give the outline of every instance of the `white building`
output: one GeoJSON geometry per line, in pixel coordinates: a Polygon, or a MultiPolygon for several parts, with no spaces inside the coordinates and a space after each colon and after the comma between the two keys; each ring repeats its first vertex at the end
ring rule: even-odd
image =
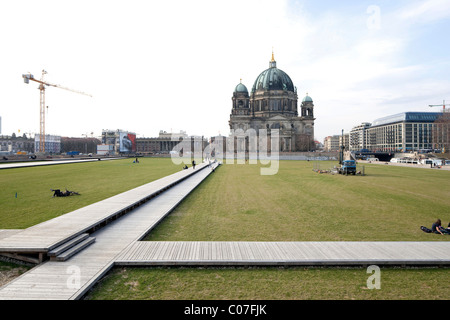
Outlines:
{"type": "Polygon", "coordinates": [[[325,138],[324,143],[324,150],[328,152],[331,152],[340,151],[340,142],[341,136],[339,135],[335,135],[333,136],[329,136],[325,138]]]}
{"type": "MultiPolygon", "coordinates": [[[[61,151],[61,137],[59,136],[49,135],[45,135],[45,144],[44,149],[45,147],[45,153],[60,153],[61,151]]],[[[39,133],[35,135],[35,148],[36,152],[41,149],[40,148],[41,141],[39,133]]]]}
{"type": "Polygon", "coordinates": [[[366,122],[354,127],[353,127],[352,131],[351,129],[349,140],[350,138],[349,145],[350,151],[359,151],[364,149],[368,149],[369,141],[367,130],[371,127],[371,123],[366,122]]]}

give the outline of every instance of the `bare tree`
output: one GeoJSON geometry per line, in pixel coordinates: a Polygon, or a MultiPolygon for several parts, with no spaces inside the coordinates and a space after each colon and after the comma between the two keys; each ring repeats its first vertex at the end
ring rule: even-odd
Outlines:
{"type": "Polygon", "coordinates": [[[440,116],[438,117],[434,123],[433,130],[433,144],[434,148],[440,149],[444,152],[448,152],[450,149],[450,112],[445,112],[440,116]]]}
{"type": "Polygon", "coordinates": [[[314,140],[312,136],[307,134],[300,134],[296,136],[296,151],[304,152],[305,151],[310,151],[315,150],[315,144],[314,140]]]}
{"type": "Polygon", "coordinates": [[[62,153],[72,151],[78,151],[82,153],[96,153],[97,151],[97,145],[101,143],[97,138],[74,138],[62,137],[61,140],[61,151],[62,153]]]}

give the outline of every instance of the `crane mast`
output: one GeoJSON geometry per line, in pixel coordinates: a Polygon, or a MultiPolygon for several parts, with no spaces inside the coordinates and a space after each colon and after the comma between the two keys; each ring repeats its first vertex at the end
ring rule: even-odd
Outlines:
{"type": "Polygon", "coordinates": [[[42,84],[41,82],[39,86],[40,94],[40,129],[39,148],[39,152],[44,152],[45,154],[45,87],[43,82],[44,80],[44,76],[47,72],[44,70],[42,70],[42,74],[41,78],[42,84]]]}
{"type": "Polygon", "coordinates": [[[40,97],[40,127],[39,148],[39,152],[45,153],[45,86],[51,86],[59,88],[77,93],[85,95],[92,97],[91,95],[83,92],[70,89],[56,84],[52,84],[44,81],[44,75],[48,73],[44,70],[42,70],[42,75],[40,80],[35,79],[31,73],[21,75],[24,79],[24,83],[28,84],[30,80],[34,81],[39,83],[40,97]]]}

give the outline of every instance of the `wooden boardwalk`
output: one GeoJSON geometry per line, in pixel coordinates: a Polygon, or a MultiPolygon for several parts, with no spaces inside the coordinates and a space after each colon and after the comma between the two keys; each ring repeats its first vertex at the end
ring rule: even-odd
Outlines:
{"type": "MultiPolygon", "coordinates": [[[[28,167],[42,166],[55,165],[63,164],[78,163],[88,162],[99,161],[99,158],[87,158],[85,159],[78,159],[54,160],[38,161],[16,162],[4,163],[0,163],[0,169],[10,169],[28,167]]],[[[121,158],[102,158],[101,162],[102,161],[116,160],[121,158]]]]}
{"type": "Polygon", "coordinates": [[[195,174],[177,184],[160,195],[155,197],[148,202],[102,228],[92,234],[97,239],[94,243],[67,261],[48,261],[37,266],[0,289],[0,299],[17,299],[21,300],[30,299],[34,300],[41,299],[61,300],[80,299],[114,264],[116,256],[122,251],[142,238],[168,214],[193,190],[210,174],[211,170],[200,164],[195,170],[195,174]],[[199,171],[199,167],[205,168],[199,171]]]}
{"type": "Polygon", "coordinates": [[[9,253],[31,253],[44,254],[65,242],[83,233],[91,231],[113,219],[114,219],[148,200],[190,176],[199,172],[208,165],[201,163],[194,171],[192,168],[180,171],[173,174],[152,182],[109,198],[71,212],[28,228],[0,240],[0,252],[9,253]]]}
{"type": "Polygon", "coordinates": [[[145,266],[175,266],[179,265],[190,266],[237,266],[241,265],[252,266],[267,266],[326,265],[340,266],[338,265],[450,265],[450,242],[446,241],[442,242],[148,242],[141,241],[135,243],[116,258],[116,265],[145,266]]]}

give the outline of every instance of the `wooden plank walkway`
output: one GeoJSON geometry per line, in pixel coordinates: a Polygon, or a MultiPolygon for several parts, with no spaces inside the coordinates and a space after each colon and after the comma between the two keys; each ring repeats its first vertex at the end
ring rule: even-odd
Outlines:
{"type": "Polygon", "coordinates": [[[21,229],[4,229],[0,230],[0,239],[6,238],[11,236],[15,234],[24,231],[21,229]]]}
{"type": "MultiPolygon", "coordinates": [[[[86,158],[87,159],[61,160],[56,160],[38,161],[18,162],[4,163],[0,163],[0,169],[11,169],[15,168],[32,167],[38,166],[57,165],[62,164],[79,163],[88,162],[99,161],[99,159],[97,158],[88,159],[86,158]]],[[[102,158],[103,159],[100,161],[116,160],[121,158],[102,158]]]]}
{"type": "Polygon", "coordinates": [[[186,178],[201,171],[208,164],[202,163],[197,166],[195,170],[191,168],[183,170],[136,188],[98,202],[28,228],[0,240],[0,252],[12,253],[45,253],[53,249],[59,245],[108,221],[128,210],[140,204],[186,178]]]}
{"type": "MultiPolygon", "coordinates": [[[[187,175],[185,179],[123,216],[90,234],[97,239],[94,243],[66,261],[47,261],[25,273],[0,289],[0,300],[7,299],[42,299],[63,300],[79,299],[104,275],[115,265],[144,266],[164,266],[171,265],[202,266],[279,265],[397,265],[450,265],[450,241],[436,242],[194,242],[152,242],[140,241],[149,232],[206,178],[212,172],[204,165],[202,170],[196,169],[196,175],[181,171],[187,175]]],[[[0,243],[23,233],[13,230],[10,236],[0,239],[0,243]]],[[[86,225],[84,219],[90,218],[86,216],[81,219],[70,220],[76,225],[86,225]]],[[[51,225],[53,231],[64,225],[64,221],[60,220],[60,224],[51,225]]],[[[120,197],[113,202],[123,207],[120,197]]],[[[29,234],[28,244],[33,243],[33,235],[29,234]]],[[[144,186],[142,191],[141,196],[149,193],[144,186]]],[[[91,206],[99,211],[103,211],[102,207],[91,206]]],[[[40,240],[40,233],[35,233],[36,239],[40,240]]],[[[93,210],[92,215],[98,215],[97,210],[93,210]]],[[[46,232],[44,227],[40,232],[46,232]]]]}
{"type": "Polygon", "coordinates": [[[235,266],[244,265],[248,266],[269,265],[281,266],[310,265],[331,265],[335,266],[348,265],[450,265],[450,242],[446,241],[442,242],[194,242],[162,242],[140,241],[135,243],[116,258],[116,264],[124,266],[235,266]]]}
{"type": "Polygon", "coordinates": [[[96,241],[81,252],[66,261],[47,261],[27,272],[0,289],[0,299],[16,299],[20,300],[31,299],[35,300],[40,299],[63,300],[79,299],[113,266],[116,256],[122,251],[143,237],[168,214],[193,190],[212,172],[207,168],[200,171],[196,168],[197,173],[193,175],[125,215],[90,235],[96,237],[96,241]]]}

